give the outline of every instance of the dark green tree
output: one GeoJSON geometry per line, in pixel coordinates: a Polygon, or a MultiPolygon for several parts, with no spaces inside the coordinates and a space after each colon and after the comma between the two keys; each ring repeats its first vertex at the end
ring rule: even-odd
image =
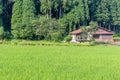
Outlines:
{"type": "Polygon", "coordinates": [[[109,20],[110,13],[109,12],[107,5],[107,1],[105,0],[101,0],[98,5],[96,11],[95,16],[96,22],[97,20],[99,24],[101,27],[103,23],[104,24],[108,22],[109,20]]]}
{"type": "Polygon", "coordinates": [[[34,0],[23,0],[22,9],[22,23],[26,23],[24,24],[29,23],[31,23],[32,20],[34,20],[36,11],[35,7],[34,0]]]}
{"type": "Polygon", "coordinates": [[[84,25],[88,25],[88,23],[90,19],[89,11],[88,0],[83,0],[84,8],[84,16],[85,18],[84,25]]]}
{"type": "Polygon", "coordinates": [[[35,18],[36,8],[35,7],[34,0],[23,0],[22,9],[22,25],[23,23],[22,30],[20,32],[21,35],[20,35],[22,39],[32,39],[33,35],[32,32],[33,34],[33,27],[31,26],[32,20],[36,19],[35,18]]]}
{"type": "Polygon", "coordinates": [[[21,34],[20,34],[22,23],[22,2],[24,1],[20,0],[16,0],[13,7],[12,16],[11,24],[12,28],[12,33],[13,37],[17,39],[18,37],[19,39],[21,34]]]}
{"type": "Polygon", "coordinates": [[[0,25],[1,27],[3,23],[2,18],[3,6],[3,0],[0,0],[0,25]]]}
{"type": "Polygon", "coordinates": [[[38,19],[33,21],[33,23],[32,23],[35,28],[34,29],[34,33],[37,39],[43,40],[44,39],[49,40],[58,41],[62,39],[63,33],[64,32],[62,27],[56,19],[47,19],[47,18],[43,16],[42,18],[42,16],[38,19]]]}

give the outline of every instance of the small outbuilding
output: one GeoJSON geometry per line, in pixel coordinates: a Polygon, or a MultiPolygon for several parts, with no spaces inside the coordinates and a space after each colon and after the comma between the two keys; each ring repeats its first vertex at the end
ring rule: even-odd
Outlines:
{"type": "Polygon", "coordinates": [[[71,42],[76,42],[85,41],[89,41],[91,36],[93,37],[96,42],[108,42],[113,41],[113,36],[114,32],[102,27],[97,27],[97,29],[95,31],[91,32],[87,32],[87,35],[85,36],[82,30],[83,29],[80,29],[70,32],[70,35],[72,35],[72,39],[71,42]]]}

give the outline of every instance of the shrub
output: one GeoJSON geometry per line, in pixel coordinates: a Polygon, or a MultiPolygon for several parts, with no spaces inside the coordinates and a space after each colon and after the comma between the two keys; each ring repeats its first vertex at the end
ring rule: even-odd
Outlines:
{"type": "Polygon", "coordinates": [[[5,31],[4,34],[4,39],[8,39],[6,40],[11,39],[12,39],[12,36],[10,32],[9,31],[5,31]]]}
{"type": "Polygon", "coordinates": [[[51,40],[54,41],[60,41],[62,38],[61,34],[57,32],[55,33],[53,33],[49,36],[51,36],[51,40]]]}
{"type": "Polygon", "coordinates": [[[0,26],[0,39],[2,39],[3,41],[4,37],[4,31],[3,27],[0,26]]]}
{"type": "Polygon", "coordinates": [[[120,37],[120,33],[117,33],[112,36],[114,37],[120,37]]]}
{"type": "Polygon", "coordinates": [[[52,41],[60,40],[62,36],[64,31],[62,27],[58,22],[56,19],[46,19],[45,17],[41,17],[38,19],[33,21],[32,24],[34,28],[33,31],[34,29],[34,34],[36,38],[36,39],[47,40],[54,40],[52,41]]]}
{"type": "Polygon", "coordinates": [[[67,35],[69,36],[66,36],[64,40],[67,42],[70,42],[72,38],[71,35],[67,35]]]}

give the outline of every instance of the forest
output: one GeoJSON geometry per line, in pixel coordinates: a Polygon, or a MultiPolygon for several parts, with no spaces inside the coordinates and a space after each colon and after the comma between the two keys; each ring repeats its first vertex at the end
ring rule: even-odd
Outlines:
{"type": "Polygon", "coordinates": [[[115,31],[118,35],[120,32],[120,0],[0,0],[0,39],[16,39],[35,40],[55,40],[55,41],[59,40],[63,40],[64,37],[68,35],[71,31],[78,29],[81,27],[87,26],[92,21],[97,22],[99,26],[101,26],[110,30],[115,31]]]}

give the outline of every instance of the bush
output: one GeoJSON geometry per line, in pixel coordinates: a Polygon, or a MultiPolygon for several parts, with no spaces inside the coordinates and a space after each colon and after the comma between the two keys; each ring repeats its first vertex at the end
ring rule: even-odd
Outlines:
{"type": "Polygon", "coordinates": [[[0,39],[2,39],[3,41],[4,37],[4,31],[3,27],[0,26],[0,39]]]}
{"type": "Polygon", "coordinates": [[[55,33],[53,33],[49,36],[51,36],[51,40],[54,41],[60,41],[62,38],[61,34],[57,32],[55,33]]]}
{"type": "Polygon", "coordinates": [[[34,35],[36,39],[45,40],[59,41],[58,40],[60,41],[63,34],[64,30],[61,25],[60,25],[56,19],[46,19],[45,17],[41,17],[38,19],[33,21],[32,23],[34,30],[33,28],[34,32],[34,35]]]}
{"type": "Polygon", "coordinates": [[[4,39],[8,39],[6,40],[11,39],[12,39],[12,36],[10,32],[9,31],[5,31],[4,34],[4,39]]]}
{"type": "Polygon", "coordinates": [[[117,33],[112,36],[114,37],[120,37],[120,33],[117,33]]]}
{"type": "Polygon", "coordinates": [[[67,35],[69,36],[66,36],[64,40],[67,42],[70,42],[72,39],[71,35],[67,35]]]}

